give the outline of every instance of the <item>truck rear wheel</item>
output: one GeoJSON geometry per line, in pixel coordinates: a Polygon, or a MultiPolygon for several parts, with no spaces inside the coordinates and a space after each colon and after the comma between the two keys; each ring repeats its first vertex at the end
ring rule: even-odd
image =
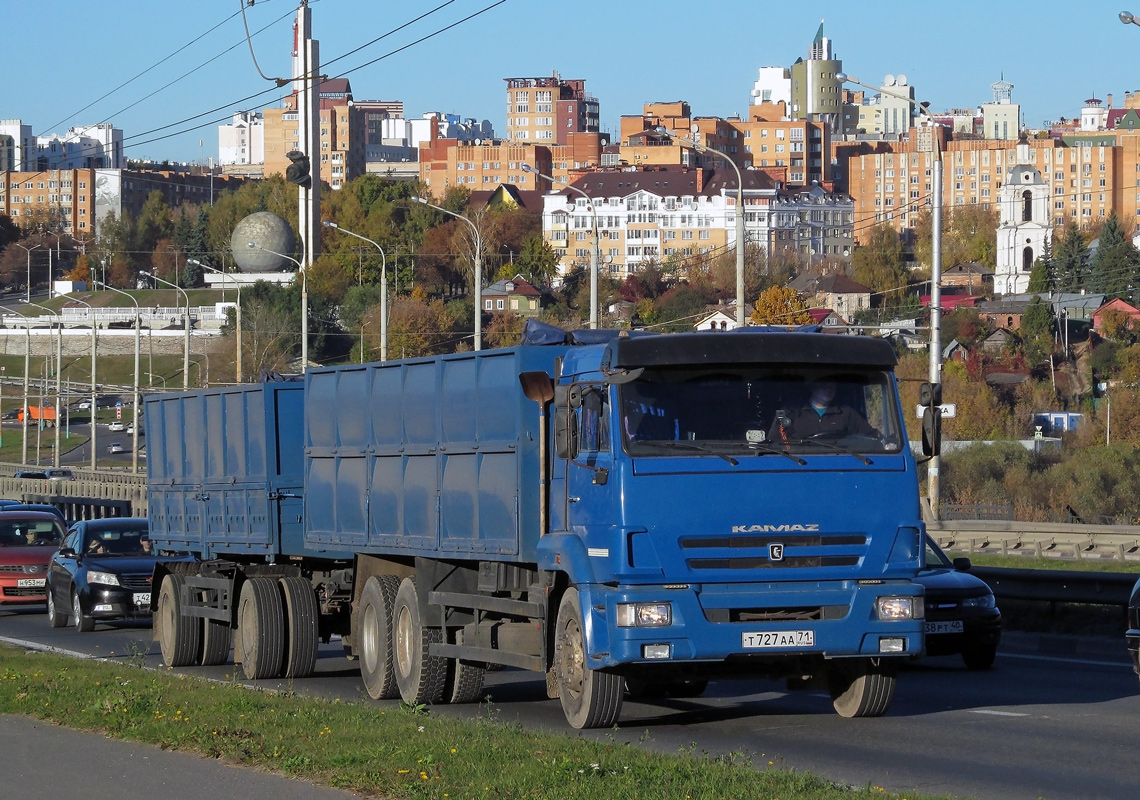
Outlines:
{"type": "Polygon", "coordinates": [[[622,676],[603,670],[595,670],[588,667],[579,594],[576,588],[570,587],[560,601],[555,632],[554,664],[559,686],[560,701],[567,721],[576,729],[608,727],[618,720],[622,706],[625,684],[622,676]]]}
{"type": "Polygon", "coordinates": [[[356,642],[356,652],[359,657],[362,678],[369,696],[374,699],[392,699],[400,696],[399,688],[396,683],[393,666],[393,610],[400,579],[392,575],[378,575],[368,579],[362,592],[357,628],[354,634],[356,642]]]}
{"type": "MultiPolygon", "coordinates": [[[[462,704],[475,702],[482,696],[486,669],[484,664],[457,659],[448,659],[447,675],[444,696],[447,701],[452,704],[462,704]]],[[[463,633],[461,629],[456,634],[456,644],[463,644],[463,633]]]]}
{"type": "Polygon", "coordinates": [[[393,618],[394,622],[393,641],[395,678],[403,701],[412,705],[438,703],[443,699],[447,670],[447,659],[429,654],[430,645],[442,642],[442,630],[425,627],[419,613],[418,592],[415,577],[408,577],[401,582],[395,598],[393,618]]]}
{"type": "Polygon", "coordinates": [[[175,572],[166,576],[162,583],[154,619],[155,631],[165,663],[171,667],[180,667],[194,664],[199,657],[202,632],[202,619],[188,616],[183,613],[181,595],[186,577],[175,572]]]}
{"type": "Polygon", "coordinates": [[[284,653],[284,611],[280,590],[276,580],[271,578],[249,578],[242,586],[238,609],[238,626],[243,652],[243,672],[248,679],[261,679],[275,677],[280,674],[284,653]]]}
{"type": "Polygon", "coordinates": [[[231,649],[231,628],[227,622],[211,619],[203,619],[202,651],[201,662],[202,666],[210,666],[225,663],[231,649]]]}
{"type": "Polygon", "coordinates": [[[319,609],[314,591],[310,582],[300,577],[284,577],[279,580],[285,603],[288,640],[286,644],[283,676],[287,678],[307,677],[314,671],[319,647],[319,609]]]}
{"type": "Polygon", "coordinates": [[[827,680],[835,711],[841,716],[847,718],[880,716],[885,713],[892,700],[896,684],[896,668],[893,661],[885,659],[860,659],[837,659],[828,665],[827,680]]]}

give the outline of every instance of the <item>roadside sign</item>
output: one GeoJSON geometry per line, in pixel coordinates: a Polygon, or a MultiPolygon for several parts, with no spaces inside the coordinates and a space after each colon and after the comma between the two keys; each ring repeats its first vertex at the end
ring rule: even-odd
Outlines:
{"type": "MultiPolygon", "coordinates": [[[[941,416],[944,418],[952,418],[956,416],[956,404],[949,403],[951,404],[942,404],[939,406],[941,409],[941,416]]],[[[927,407],[923,405],[916,405],[916,418],[921,419],[927,407]]]]}
{"type": "Polygon", "coordinates": [[[122,403],[117,401],[116,406],[116,419],[121,421],[122,417],[122,403]]]}

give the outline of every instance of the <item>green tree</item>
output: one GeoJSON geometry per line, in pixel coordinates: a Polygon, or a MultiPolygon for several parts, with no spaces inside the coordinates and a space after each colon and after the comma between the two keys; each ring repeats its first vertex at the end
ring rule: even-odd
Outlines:
{"type": "Polygon", "coordinates": [[[537,286],[547,286],[557,271],[558,261],[557,255],[540,234],[532,233],[523,242],[522,250],[515,262],[515,269],[525,276],[528,281],[537,286]]]}
{"type": "Polygon", "coordinates": [[[1101,228],[1095,253],[1090,263],[1088,285],[1090,291],[1117,297],[1129,294],[1131,289],[1137,288],[1138,268],[1140,264],[1140,254],[1126,237],[1114,210],[1109,214],[1101,228]]]}
{"type": "Polygon", "coordinates": [[[853,275],[855,280],[870,288],[883,297],[885,303],[893,306],[900,300],[906,288],[908,274],[902,260],[902,244],[891,224],[883,222],[871,229],[866,243],[856,248],[852,257],[853,275]]]}
{"type": "Polygon", "coordinates": [[[1088,249],[1083,236],[1076,224],[1070,223],[1061,242],[1055,249],[1051,270],[1055,287],[1061,292],[1075,292],[1085,287],[1087,275],[1088,249]]]}
{"type": "Polygon", "coordinates": [[[1021,332],[1025,354],[1031,365],[1039,363],[1052,352],[1053,333],[1055,322],[1052,307],[1038,296],[1034,296],[1022,317],[1021,326],[1021,332]]]}

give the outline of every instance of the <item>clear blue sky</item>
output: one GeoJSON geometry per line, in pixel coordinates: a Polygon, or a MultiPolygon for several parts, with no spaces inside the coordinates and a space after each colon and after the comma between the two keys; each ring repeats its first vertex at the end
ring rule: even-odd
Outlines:
{"type": "MultiPolygon", "coordinates": [[[[687,100],[696,115],[745,114],[759,66],[787,66],[805,54],[821,20],[845,71],[877,86],[885,74],[903,73],[934,109],[975,106],[992,99],[990,85],[1004,74],[1030,128],[1048,119],[1078,116],[1085,98],[1113,93],[1118,107],[1126,90],[1140,90],[1136,69],[1140,27],[1121,24],[1116,16],[1123,7],[1140,14],[1140,0],[1062,2],[849,2],[776,3],[757,0],[618,2],[611,0],[509,0],[452,29],[386,58],[381,57],[495,4],[496,0],[456,0],[432,15],[334,63],[330,62],[447,1],[389,3],[376,0],[313,0],[313,28],[327,75],[348,74],[356,100],[403,100],[408,117],[436,110],[492,121],[498,135],[505,133],[505,77],[543,76],[557,70],[564,78],[582,78],[601,104],[603,130],[616,133],[621,114],[638,114],[646,101],[687,100]]],[[[216,120],[280,96],[271,92],[247,100],[272,86],[258,76],[244,39],[239,0],[38,0],[33,4],[0,0],[7,71],[0,83],[0,118],[21,118],[36,134],[65,133],[70,125],[110,121],[125,132],[128,157],[194,161],[217,154],[216,120]],[[199,119],[149,133],[192,116],[199,119]]],[[[294,0],[258,0],[246,10],[259,67],[269,76],[289,75],[294,0]]]]}

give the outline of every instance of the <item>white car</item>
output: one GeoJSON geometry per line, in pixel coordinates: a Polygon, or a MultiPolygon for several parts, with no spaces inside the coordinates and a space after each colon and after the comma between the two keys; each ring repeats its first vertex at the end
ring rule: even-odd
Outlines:
{"type": "Polygon", "coordinates": [[[108,430],[111,432],[123,432],[127,429],[123,422],[117,420],[109,423],[108,426],[108,430]]]}
{"type": "Polygon", "coordinates": [[[77,408],[80,410],[89,410],[91,407],[91,400],[83,400],[78,404],[77,408]]]}
{"type": "Polygon", "coordinates": [[[122,443],[118,442],[112,442],[108,447],[108,453],[113,454],[120,454],[126,452],[126,450],[122,443]]]}

